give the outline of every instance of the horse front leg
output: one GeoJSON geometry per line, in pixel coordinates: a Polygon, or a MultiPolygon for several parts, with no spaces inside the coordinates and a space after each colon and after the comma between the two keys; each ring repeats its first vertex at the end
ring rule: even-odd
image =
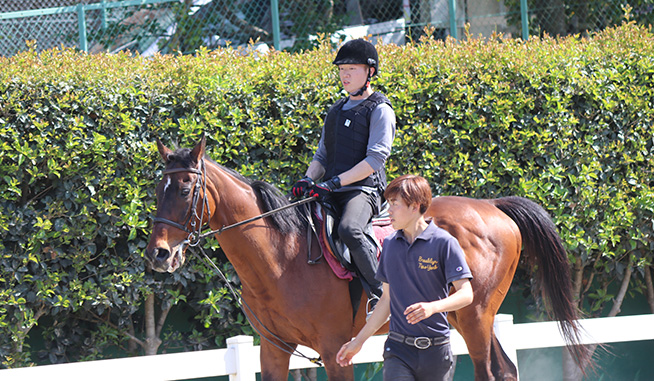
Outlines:
{"type": "Polygon", "coordinates": [[[338,334],[332,331],[332,335],[322,337],[320,348],[318,349],[329,380],[335,380],[354,381],[354,366],[342,367],[336,363],[336,356],[342,345],[351,339],[351,332],[345,332],[338,334]]]}
{"type": "Polygon", "coordinates": [[[260,349],[261,381],[287,381],[289,373],[289,365],[291,353],[298,345],[291,345],[291,348],[283,347],[287,350],[282,350],[267,340],[262,339],[260,349]]]}

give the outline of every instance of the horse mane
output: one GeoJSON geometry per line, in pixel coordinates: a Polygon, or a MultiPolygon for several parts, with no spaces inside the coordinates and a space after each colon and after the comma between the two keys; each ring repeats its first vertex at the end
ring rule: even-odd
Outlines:
{"type": "MultiPolygon", "coordinates": [[[[271,211],[290,204],[288,200],[277,187],[261,180],[252,180],[231,169],[225,167],[206,157],[205,160],[209,160],[223,170],[251,187],[255,193],[259,202],[260,206],[264,212],[271,211]]],[[[301,213],[302,208],[294,207],[282,210],[273,214],[268,217],[281,234],[291,234],[299,232],[306,228],[307,222],[306,217],[301,213]]]]}
{"type": "MultiPolygon", "coordinates": [[[[270,211],[290,204],[287,198],[283,195],[279,189],[272,185],[263,181],[250,179],[233,170],[219,164],[207,156],[203,159],[212,163],[227,173],[250,186],[254,191],[260,206],[264,212],[270,211]]],[[[303,207],[292,207],[273,214],[268,217],[281,234],[288,234],[297,233],[304,230],[308,224],[306,218],[302,213],[303,207]]],[[[186,148],[180,148],[168,156],[167,166],[174,162],[179,164],[186,168],[190,168],[196,164],[190,154],[192,149],[186,148]]]]}
{"type": "MultiPolygon", "coordinates": [[[[286,234],[297,233],[305,229],[307,225],[307,218],[302,214],[302,210],[305,210],[306,205],[298,207],[294,207],[283,210],[273,214],[269,217],[282,234],[286,234]]],[[[255,180],[250,184],[255,192],[263,210],[267,212],[290,204],[287,198],[283,196],[280,190],[272,185],[263,181],[255,180]]]]}

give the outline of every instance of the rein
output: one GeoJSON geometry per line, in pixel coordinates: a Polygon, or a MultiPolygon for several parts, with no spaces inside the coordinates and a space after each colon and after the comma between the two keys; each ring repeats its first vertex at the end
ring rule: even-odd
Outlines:
{"type": "Polygon", "coordinates": [[[164,223],[189,233],[188,240],[190,246],[196,246],[202,238],[217,234],[219,235],[224,231],[264,218],[287,209],[305,204],[315,200],[315,198],[305,198],[245,220],[214,230],[202,233],[203,228],[199,226],[196,227],[196,220],[191,221],[194,215],[200,222],[203,222],[205,207],[207,211],[207,220],[211,219],[206,190],[206,172],[204,168],[204,160],[201,160],[200,169],[194,168],[176,168],[163,171],[163,176],[174,173],[187,172],[198,174],[194,188],[193,199],[190,209],[190,213],[187,212],[188,217],[185,223],[181,224],[165,218],[156,217],[152,219],[154,223],[164,223]],[[196,207],[199,200],[199,188],[203,189],[203,195],[201,215],[197,214],[196,207]],[[190,221],[191,229],[186,228],[190,221]]]}
{"type": "Polygon", "coordinates": [[[258,333],[260,337],[264,339],[280,350],[288,354],[303,358],[319,366],[323,366],[321,358],[312,358],[305,355],[270,331],[259,319],[251,308],[238,294],[229,282],[224,274],[213,261],[204,251],[202,247],[198,246],[203,255],[201,256],[196,252],[193,253],[208,266],[214,269],[220,276],[222,280],[227,286],[235,299],[240,306],[252,328],[258,333]],[[254,319],[261,325],[266,332],[283,344],[286,348],[283,347],[261,333],[252,323],[245,310],[244,306],[245,306],[254,319]]]}
{"type": "MultiPolygon", "coordinates": [[[[202,233],[203,228],[197,225],[195,219],[202,222],[204,217],[205,207],[207,211],[207,222],[211,218],[206,189],[206,172],[203,158],[200,164],[200,169],[194,168],[175,168],[162,171],[164,176],[173,173],[188,172],[198,174],[195,185],[192,202],[187,213],[188,217],[185,223],[181,224],[165,218],[156,217],[152,219],[154,223],[163,223],[189,233],[188,239],[183,243],[193,247],[197,246],[203,254],[202,258],[195,251],[194,254],[217,272],[230,291],[253,328],[261,337],[285,353],[306,359],[315,364],[322,366],[321,358],[311,358],[303,354],[269,330],[260,320],[246,302],[236,292],[223,273],[198,244],[202,239],[215,234],[219,235],[224,231],[271,215],[287,209],[308,203],[317,200],[312,197],[306,198],[242,221],[207,232],[202,233]],[[252,316],[267,333],[283,344],[286,349],[261,333],[252,323],[245,310],[244,305],[252,316]],[[199,198],[199,191],[201,187],[203,191],[202,209],[199,216],[196,209],[199,198]],[[186,228],[190,221],[191,229],[186,228]]],[[[310,257],[308,263],[312,263],[310,257]]]]}
{"type": "Polygon", "coordinates": [[[308,197],[310,198],[305,198],[284,206],[278,208],[264,213],[254,217],[226,226],[224,226],[219,229],[214,230],[201,234],[198,238],[204,238],[216,234],[220,235],[223,231],[245,224],[259,219],[264,218],[281,211],[297,206],[302,205],[315,200],[315,198],[308,197]]]}

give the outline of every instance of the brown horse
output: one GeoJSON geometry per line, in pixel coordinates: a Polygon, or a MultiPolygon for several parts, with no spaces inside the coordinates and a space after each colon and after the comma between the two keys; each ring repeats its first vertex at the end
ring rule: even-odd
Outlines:
{"type": "MultiPolygon", "coordinates": [[[[358,332],[365,322],[363,309],[353,318],[347,281],[337,278],[324,260],[315,265],[307,265],[307,253],[318,258],[320,249],[315,238],[309,245],[306,236],[307,223],[295,207],[227,230],[216,235],[222,249],[234,267],[242,283],[242,297],[249,308],[245,311],[255,328],[266,339],[261,341],[261,367],[263,380],[287,380],[290,353],[286,348],[294,348],[299,344],[313,348],[322,356],[328,377],[333,380],[353,380],[353,370],[336,365],[335,355],[341,346],[358,332]]],[[[455,197],[435,197],[428,213],[437,225],[447,230],[459,240],[473,274],[474,303],[448,316],[449,320],[465,339],[475,370],[475,380],[516,380],[516,368],[505,354],[493,332],[493,319],[508,290],[517,267],[521,251],[538,266],[538,278],[543,286],[543,293],[569,344],[578,344],[577,311],[573,305],[567,256],[554,225],[546,212],[533,202],[517,197],[483,200],[455,197]]],[[[208,223],[213,230],[249,219],[289,203],[276,188],[261,181],[251,181],[205,158],[205,137],[192,149],[181,149],[173,152],[158,141],[158,149],[166,165],[163,178],[157,188],[157,215],[145,256],[154,270],[173,272],[184,263],[186,246],[199,238],[201,225],[208,223]]],[[[584,347],[571,345],[572,352],[580,362],[585,358],[584,347]]]]}

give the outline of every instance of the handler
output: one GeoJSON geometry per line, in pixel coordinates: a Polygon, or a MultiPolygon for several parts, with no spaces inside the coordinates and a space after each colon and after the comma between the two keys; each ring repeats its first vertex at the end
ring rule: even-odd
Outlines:
{"type": "Polygon", "coordinates": [[[329,198],[330,202],[340,209],[339,237],[348,248],[368,295],[368,310],[372,310],[382,294],[381,282],[374,278],[378,267],[376,246],[365,237],[364,229],[374,215],[379,212],[382,195],[386,186],[385,163],[390,154],[395,132],[395,115],[389,100],[383,94],[373,91],[370,81],[378,72],[378,53],[373,44],[361,39],[347,41],[339,50],[333,62],[338,67],[341,84],[349,96],[339,100],[330,108],[326,117],[318,147],[304,177],[293,186],[292,193],[296,198],[307,195],[321,199],[329,198]],[[315,184],[322,177],[322,183],[315,184]]]}
{"type": "Polygon", "coordinates": [[[337,362],[342,366],[351,366],[353,356],[359,352],[364,342],[380,328],[390,316],[390,331],[384,347],[384,359],[383,380],[446,380],[452,365],[452,357],[449,341],[448,311],[454,311],[473,303],[473,292],[470,280],[472,275],[458,241],[446,231],[425,220],[424,215],[431,202],[431,190],[427,181],[420,176],[403,175],[390,183],[384,195],[390,204],[390,214],[393,226],[397,231],[385,240],[377,277],[383,284],[384,292],[371,317],[355,338],[342,346],[337,355],[337,362]],[[450,285],[455,289],[450,296],[450,285]]]}

